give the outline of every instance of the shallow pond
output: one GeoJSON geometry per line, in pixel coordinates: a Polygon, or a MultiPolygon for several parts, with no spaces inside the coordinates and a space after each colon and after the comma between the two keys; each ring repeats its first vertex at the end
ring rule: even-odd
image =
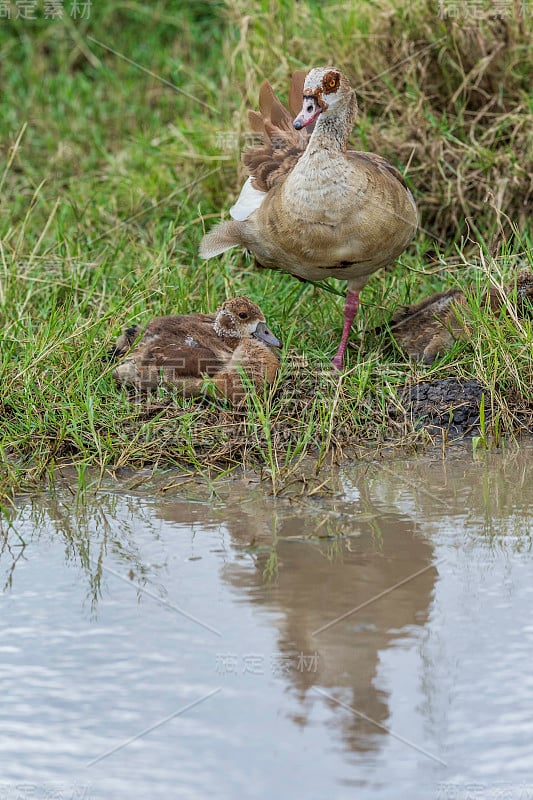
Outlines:
{"type": "Polygon", "coordinates": [[[0,634],[1,754],[0,798],[257,798],[286,797],[384,800],[533,798],[533,594],[531,445],[474,460],[470,451],[357,464],[290,485],[276,498],[252,477],[212,485],[171,476],[108,482],[98,492],[75,496],[66,483],[52,494],[21,501],[0,539],[3,596],[0,634]]]}

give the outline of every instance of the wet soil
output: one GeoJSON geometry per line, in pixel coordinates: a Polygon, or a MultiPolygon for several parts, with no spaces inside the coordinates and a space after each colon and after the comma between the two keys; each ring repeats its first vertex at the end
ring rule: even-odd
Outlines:
{"type": "MultiPolygon", "coordinates": [[[[425,429],[431,434],[446,433],[454,437],[475,435],[481,432],[482,427],[490,432],[495,414],[504,410],[490,400],[491,394],[489,389],[476,380],[462,380],[455,378],[419,382],[404,388],[400,394],[400,401],[403,413],[396,407],[390,409],[391,418],[402,419],[416,430],[425,429]],[[480,420],[483,413],[483,424],[480,420]]],[[[515,417],[517,426],[529,431],[533,430],[533,409],[527,410],[522,405],[515,408],[515,417]]]]}

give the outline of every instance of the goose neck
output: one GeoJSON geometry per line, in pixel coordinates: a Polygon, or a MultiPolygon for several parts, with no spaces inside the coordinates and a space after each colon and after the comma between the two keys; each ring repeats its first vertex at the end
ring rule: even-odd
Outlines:
{"type": "Polygon", "coordinates": [[[339,108],[319,116],[308,146],[308,153],[325,150],[345,152],[355,118],[357,109],[355,94],[352,92],[347,102],[339,108]]]}

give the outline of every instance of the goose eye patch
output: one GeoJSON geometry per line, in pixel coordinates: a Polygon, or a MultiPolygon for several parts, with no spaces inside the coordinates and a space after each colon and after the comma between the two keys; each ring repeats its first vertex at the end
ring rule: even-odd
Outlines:
{"type": "Polygon", "coordinates": [[[340,80],[339,73],[329,72],[324,76],[323,81],[324,90],[326,94],[336,91],[339,86],[340,80]]]}

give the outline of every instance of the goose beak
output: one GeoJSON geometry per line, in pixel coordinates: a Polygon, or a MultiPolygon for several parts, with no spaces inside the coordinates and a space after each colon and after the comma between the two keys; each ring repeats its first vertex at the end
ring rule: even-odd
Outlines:
{"type": "Polygon", "coordinates": [[[267,344],[271,346],[277,347],[281,347],[281,343],[272,333],[267,327],[264,322],[259,322],[253,334],[254,337],[259,339],[267,344]]]}
{"type": "Polygon", "coordinates": [[[302,109],[293,122],[293,125],[295,129],[299,130],[313,123],[317,118],[323,109],[316,95],[304,94],[302,109]]]}

